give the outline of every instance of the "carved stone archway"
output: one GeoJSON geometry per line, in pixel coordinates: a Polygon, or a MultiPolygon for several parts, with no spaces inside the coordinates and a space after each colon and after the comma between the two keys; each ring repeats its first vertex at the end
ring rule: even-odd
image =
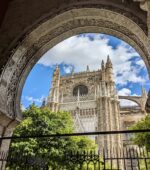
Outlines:
{"type": "Polygon", "coordinates": [[[122,15],[112,11],[104,9],[90,8],[82,8],[80,9],[73,9],[56,16],[56,17],[47,20],[40,25],[35,28],[32,32],[27,35],[22,42],[18,45],[7,64],[3,71],[1,78],[0,91],[0,106],[1,112],[9,116],[9,117],[21,119],[20,110],[20,98],[23,86],[27,76],[29,72],[34,65],[43,54],[55,45],[61,41],[71,36],[81,33],[93,32],[98,33],[105,33],[113,35],[125,41],[134,47],[139,53],[142,57],[150,74],[150,60],[149,56],[150,52],[149,43],[148,39],[144,32],[137,24],[128,18],[122,15]]]}

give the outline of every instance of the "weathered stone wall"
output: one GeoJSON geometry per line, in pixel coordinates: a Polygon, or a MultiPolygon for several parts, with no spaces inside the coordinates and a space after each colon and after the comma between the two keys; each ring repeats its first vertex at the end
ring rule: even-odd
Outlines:
{"type": "Polygon", "coordinates": [[[149,55],[149,45],[148,40],[144,32],[133,21],[122,15],[112,12],[109,10],[93,8],[83,8],[81,9],[74,9],[70,11],[64,12],[64,13],[46,21],[40,25],[28,35],[25,38],[14,51],[12,55],[11,54],[12,59],[8,61],[7,67],[3,68],[3,73],[1,77],[0,92],[0,107],[1,111],[10,115],[14,115],[20,118],[20,113],[19,109],[20,105],[19,103],[22,89],[26,77],[36,61],[50,48],[62,40],[78,33],[93,31],[94,32],[101,32],[107,33],[118,36],[128,42],[136,48],[142,56],[145,61],[146,65],[149,65],[148,57],[149,55]]]}
{"type": "Polygon", "coordinates": [[[65,11],[76,8],[86,8],[84,7],[93,8],[101,8],[110,10],[115,11],[128,17],[138,24],[144,31],[145,32],[147,32],[146,17],[146,12],[142,11],[139,6],[139,3],[135,3],[127,1],[126,3],[126,0],[122,4],[122,0],[106,0],[108,1],[102,0],[79,0],[81,1],[75,0],[41,0],[12,0],[9,4],[8,9],[5,15],[0,31],[0,64],[1,72],[3,67],[4,67],[8,60],[12,51],[24,37],[27,33],[31,32],[35,27],[44,21],[48,19],[47,18],[51,17],[51,18],[65,11]]]}
{"type": "Polygon", "coordinates": [[[69,103],[71,102],[60,104],[59,106],[61,111],[62,110],[68,111],[72,110],[76,110],[77,106],[78,107],[82,109],[96,108],[96,101],[94,100],[84,100],[86,101],[81,102],[83,101],[77,102],[73,102],[69,103]]]}
{"type": "MultiPolygon", "coordinates": [[[[102,79],[101,75],[101,71],[94,72],[90,72],[86,71],[87,72],[76,73],[69,76],[63,77],[61,77],[60,82],[60,99],[63,93],[64,98],[63,96],[64,103],[67,98],[72,98],[73,96],[73,90],[75,86],[80,85],[86,85],[86,86],[88,89],[88,96],[85,97],[92,96],[90,97],[94,97],[90,99],[93,100],[94,100],[95,90],[95,85],[102,79]]],[[[85,99],[86,101],[86,98],[85,99]]]]}

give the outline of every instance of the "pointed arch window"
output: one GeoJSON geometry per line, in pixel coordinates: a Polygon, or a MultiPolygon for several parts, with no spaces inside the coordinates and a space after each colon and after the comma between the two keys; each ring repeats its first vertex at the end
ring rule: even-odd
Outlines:
{"type": "Polygon", "coordinates": [[[87,86],[83,85],[80,85],[76,86],[73,90],[73,96],[84,95],[88,94],[88,90],[87,86]]]}

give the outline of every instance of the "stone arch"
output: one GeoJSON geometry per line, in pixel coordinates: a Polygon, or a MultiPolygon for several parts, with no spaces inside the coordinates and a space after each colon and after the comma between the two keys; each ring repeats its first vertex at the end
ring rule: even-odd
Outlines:
{"type": "Polygon", "coordinates": [[[71,89],[72,89],[72,95],[73,93],[74,88],[80,85],[86,86],[88,90],[89,93],[89,88],[85,82],[81,81],[79,81],[79,82],[74,84],[71,89]]]}
{"type": "Polygon", "coordinates": [[[0,107],[1,111],[11,117],[21,119],[20,110],[20,98],[22,90],[23,85],[29,72],[33,66],[43,54],[55,45],[61,41],[71,36],[81,33],[93,32],[98,33],[105,33],[113,35],[125,41],[134,47],[139,53],[142,57],[150,74],[149,55],[150,51],[148,38],[144,32],[137,24],[127,17],[115,12],[108,10],[104,9],[92,8],[82,8],[80,9],[75,9],[69,10],[63,13],[52,18],[47,20],[40,25],[39,25],[30,33],[25,36],[25,37],[16,48],[10,58],[7,64],[3,70],[1,77],[0,92],[0,107]]]}
{"type": "Polygon", "coordinates": [[[123,99],[135,102],[138,106],[141,106],[141,101],[142,97],[134,96],[119,96],[119,99],[123,99]]]}
{"type": "Polygon", "coordinates": [[[78,85],[76,85],[73,90],[73,96],[78,96],[78,89],[79,91],[79,95],[87,95],[88,93],[88,87],[86,85],[80,84],[78,85]]]}

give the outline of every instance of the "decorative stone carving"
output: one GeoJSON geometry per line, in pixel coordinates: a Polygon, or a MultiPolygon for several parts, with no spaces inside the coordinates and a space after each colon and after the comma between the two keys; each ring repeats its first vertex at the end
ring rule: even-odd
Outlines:
{"type": "MultiPolygon", "coordinates": [[[[60,73],[55,74],[56,70],[54,71],[51,90],[50,95],[48,98],[47,105],[51,110],[56,111],[59,104],[59,110],[71,112],[70,113],[72,116],[74,121],[74,125],[76,132],[81,133],[81,132],[94,131],[99,130],[97,131],[123,130],[121,127],[121,121],[124,122],[126,121],[126,115],[131,116],[132,110],[135,111],[136,108],[126,107],[131,110],[126,113],[126,110],[119,105],[118,99],[128,99],[134,101],[138,103],[139,107],[133,115],[135,120],[135,114],[138,114],[138,119],[140,114],[141,118],[145,116],[145,104],[147,97],[146,93],[144,89],[142,89],[142,97],[136,96],[118,96],[115,88],[115,84],[113,78],[113,67],[111,61],[108,56],[107,60],[106,65],[102,64],[101,70],[90,72],[91,71],[86,72],[86,71],[78,73],[67,75],[61,76],[60,73]],[[53,91],[58,91],[58,93],[53,93],[53,91]],[[122,116],[122,120],[120,119],[120,115],[122,116]],[[58,79],[57,84],[55,81],[58,79]],[[95,82],[96,78],[98,80],[95,82]],[[72,82],[72,84],[69,83],[72,82]]],[[[115,135],[110,138],[108,137],[97,137],[97,143],[100,150],[102,146],[103,147],[107,147],[110,151],[111,146],[122,146],[122,142],[119,135],[115,135]]]]}
{"type": "Polygon", "coordinates": [[[143,10],[147,12],[147,22],[148,34],[149,40],[150,38],[150,1],[148,0],[133,0],[136,1],[140,2],[140,8],[143,10]]]}
{"type": "Polygon", "coordinates": [[[148,99],[146,103],[146,110],[149,116],[150,110],[150,90],[148,94],[148,99]]]}
{"type": "Polygon", "coordinates": [[[148,6],[149,0],[132,0],[135,2],[140,2],[140,8],[145,11],[148,11],[148,6]]]}
{"type": "Polygon", "coordinates": [[[0,84],[0,91],[4,91],[0,96],[3,100],[0,101],[0,107],[3,107],[9,115],[18,116],[19,112],[19,108],[16,106],[19,101],[23,84],[24,81],[28,73],[34,64],[39,58],[43,54],[50,48],[62,40],[73,35],[83,32],[90,32],[88,31],[108,33],[119,37],[128,42],[137,49],[137,50],[142,56],[147,66],[149,66],[149,45],[147,37],[145,34],[136,23],[126,17],[111,11],[103,9],[91,9],[85,8],[83,9],[76,9],[69,11],[65,12],[59,16],[47,21],[39,26],[37,29],[33,30],[33,32],[28,35],[26,35],[24,41],[20,42],[20,43],[14,52],[11,57],[12,58],[4,69],[1,78],[1,80],[5,81],[6,86],[4,88],[4,84],[0,84]],[[47,29],[47,32],[43,32],[43,30],[47,29]],[[71,17],[74,16],[74,18],[71,17]]]}

